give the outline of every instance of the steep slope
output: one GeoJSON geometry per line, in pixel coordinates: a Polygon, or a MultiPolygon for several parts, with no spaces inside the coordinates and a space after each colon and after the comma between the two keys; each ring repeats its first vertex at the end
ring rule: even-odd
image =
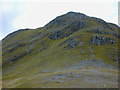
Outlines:
{"type": "Polygon", "coordinates": [[[68,13],[57,17],[53,20],[51,21],[43,27],[35,29],[21,29],[8,35],[7,37],[2,40],[3,46],[2,62],[3,74],[3,81],[5,81],[11,79],[15,79],[21,77],[25,77],[33,75],[38,75],[44,73],[72,70],[78,70],[82,68],[92,68],[113,69],[117,69],[118,65],[118,39],[120,38],[119,31],[120,33],[120,28],[116,25],[109,23],[105,22],[104,20],[93,17],[86,16],[85,14],[73,12],[68,12],[68,13]]]}

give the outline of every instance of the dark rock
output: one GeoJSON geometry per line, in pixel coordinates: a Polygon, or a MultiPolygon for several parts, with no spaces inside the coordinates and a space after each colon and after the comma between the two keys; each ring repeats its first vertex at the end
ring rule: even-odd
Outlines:
{"type": "Polygon", "coordinates": [[[64,21],[63,19],[56,19],[55,23],[56,21],[55,26],[56,27],[63,25],[64,21]]]}
{"type": "Polygon", "coordinates": [[[116,33],[112,33],[118,38],[120,38],[120,35],[116,33]]]}
{"type": "Polygon", "coordinates": [[[70,30],[72,33],[80,29],[86,28],[85,27],[85,23],[81,21],[75,21],[77,22],[72,22],[69,27],[70,27],[70,30]]]}
{"type": "Polygon", "coordinates": [[[9,50],[8,53],[12,52],[16,49],[13,48],[9,50]]]}
{"type": "Polygon", "coordinates": [[[68,43],[67,48],[73,48],[78,44],[77,41],[72,41],[68,43]]]}
{"type": "Polygon", "coordinates": [[[95,35],[92,39],[93,45],[97,45],[108,44],[114,44],[115,43],[114,39],[112,39],[108,37],[102,36],[102,37],[98,35],[95,35]]]}
{"type": "Polygon", "coordinates": [[[105,34],[111,34],[108,32],[103,30],[103,28],[97,27],[96,27],[92,30],[86,31],[92,33],[105,34]]]}
{"type": "Polygon", "coordinates": [[[64,34],[63,37],[67,37],[72,33],[66,33],[68,34],[64,34]]]}
{"type": "Polygon", "coordinates": [[[52,35],[51,34],[49,38],[53,40],[59,37],[62,37],[62,31],[56,31],[58,32],[54,32],[52,35]]]}
{"type": "Polygon", "coordinates": [[[72,42],[74,39],[70,37],[71,38],[69,38],[60,44],[59,46],[67,44],[70,42],[72,42]]]}
{"type": "Polygon", "coordinates": [[[26,54],[31,54],[33,50],[34,49],[31,49],[27,50],[26,54]]]}
{"type": "Polygon", "coordinates": [[[86,15],[82,13],[73,12],[69,12],[66,14],[62,16],[65,16],[65,18],[73,18],[71,19],[76,20],[87,19],[87,16],[86,15]]]}
{"type": "Polygon", "coordinates": [[[62,29],[53,33],[54,34],[50,35],[50,39],[54,39],[53,40],[58,38],[59,37],[63,38],[66,37],[67,37],[73,33],[81,29],[85,28],[85,23],[81,21],[76,21],[74,22],[73,22],[62,29]],[[66,34],[66,32],[67,32],[67,33],[66,34]]]}
{"type": "Polygon", "coordinates": [[[43,38],[47,37],[48,35],[48,33],[44,35],[43,38]]]}
{"type": "Polygon", "coordinates": [[[58,76],[62,76],[62,74],[58,74],[58,76]]]}
{"type": "Polygon", "coordinates": [[[73,48],[78,45],[78,42],[74,40],[75,39],[71,37],[69,38],[63,42],[59,44],[59,46],[63,45],[67,45],[63,48],[68,49],[73,48]]]}
{"type": "Polygon", "coordinates": [[[83,42],[81,42],[80,41],[79,46],[83,46],[83,42]]]}
{"type": "Polygon", "coordinates": [[[105,28],[109,28],[109,29],[113,30],[113,29],[108,23],[103,20],[99,18],[95,18],[95,17],[93,18],[101,25],[105,28]]]}

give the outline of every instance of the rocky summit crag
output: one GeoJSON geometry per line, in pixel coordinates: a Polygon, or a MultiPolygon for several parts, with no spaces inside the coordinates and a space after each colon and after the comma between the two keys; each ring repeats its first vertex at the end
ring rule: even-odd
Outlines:
{"type": "MultiPolygon", "coordinates": [[[[34,29],[21,29],[6,36],[2,41],[2,51],[3,49],[2,56],[2,67],[3,81],[6,82],[6,80],[17,79],[23,77],[31,76],[34,75],[38,75],[44,73],[59,72],[73,70],[79,70],[83,68],[87,68],[87,69],[91,68],[112,69],[112,70],[117,69],[119,65],[118,56],[119,51],[118,48],[118,41],[120,38],[120,29],[117,25],[110,23],[104,21],[104,20],[97,18],[88,16],[84,14],[80,13],[73,12],[69,12],[65,14],[57,17],[53,20],[51,21],[43,27],[34,29]]],[[[18,84],[20,85],[16,85],[13,87],[25,87],[23,84],[18,84]]],[[[12,87],[7,85],[3,87],[12,87]]],[[[29,85],[27,86],[27,84],[26,87],[31,87],[29,85]]],[[[39,87],[40,86],[35,86],[35,87],[39,87]]]]}

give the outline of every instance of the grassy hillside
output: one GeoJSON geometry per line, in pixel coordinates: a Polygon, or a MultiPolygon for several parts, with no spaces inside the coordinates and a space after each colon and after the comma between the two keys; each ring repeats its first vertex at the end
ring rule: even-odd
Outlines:
{"type": "MultiPolygon", "coordinates": [[[[54,73],[61,72],[65,73],[67,71],[73,71],[84,69],[101,69],[117,70],[118,65],[118,41],[120,37],[120,29],[117,25],[110,23],[108,23],[101,19],[93,17],[86,16],[85,14],[73,12],[68,12],[68,13],[57,17],[53,20],[51,21],[43,27],[35,29],[21,29],[17,31],[10,34],[2,40],[3,47],[2,48],[3,52],[2,55],[3,61],[2,59],[3,81],[3,82],[8,83],[10,83],[5,81],[9,81],[14,80],[21,78],[27,77],[31,77],[32,75],[32,80],[37,82],[36,77],[37,75],[41,77],[42,78],[41,74],[45,74],[48,75],[48,76],[45,77],[49,77],[49,73],[50,73],[54,76],[53,72],[54,73]]],[[[18,84],[18,87],[32,87],[28,84],[33,82],[28,80],[24,81],[21,81],[20,79],[20,86],[18,84]],[[25,83],[24,85],[21,83],[25,83]]],[[[68,87],[72,85],[67,83],[62,87],[68,87]]],[[[34,86],[33,84],[33,87],[44,87],[40,85],[34,86]]],[[[2,85],[5,87],[11,87],[8,85],[2,85]]],[[[55,83],[55,86],[50,86],[52,87],[58,87],[55,83]]],[[[16,87],[17,86],[12,85],[12,87],[16,87]]],[[[47,86],[48,88],[51,84],[47,86]]],[[[110,84],[107,85],[110,86],[110,84]]],[[[44,81],[44,76],[43,79],[44,81]]]]}

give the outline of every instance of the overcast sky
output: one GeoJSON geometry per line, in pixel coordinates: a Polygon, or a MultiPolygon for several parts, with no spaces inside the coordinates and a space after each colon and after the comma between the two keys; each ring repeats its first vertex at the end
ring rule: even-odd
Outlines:
{"type": "Polygon", "coordinates": [[[71,11],[83,13],[89,16],[92,16],[97,17],[103,19],[108,22],[114,23],[118,25],[118,1],[120,0],[2,0],[0,4],[0,9],[2,8],[2,10],[0,10],[0,20],[0,25],[2,25],[0,29],[1,30],[0,35],[0,40],[10,33],[19,29],[30,28],[35,28],[42,27],[57,16],[59,16],[68,12],[71,11]]]}

